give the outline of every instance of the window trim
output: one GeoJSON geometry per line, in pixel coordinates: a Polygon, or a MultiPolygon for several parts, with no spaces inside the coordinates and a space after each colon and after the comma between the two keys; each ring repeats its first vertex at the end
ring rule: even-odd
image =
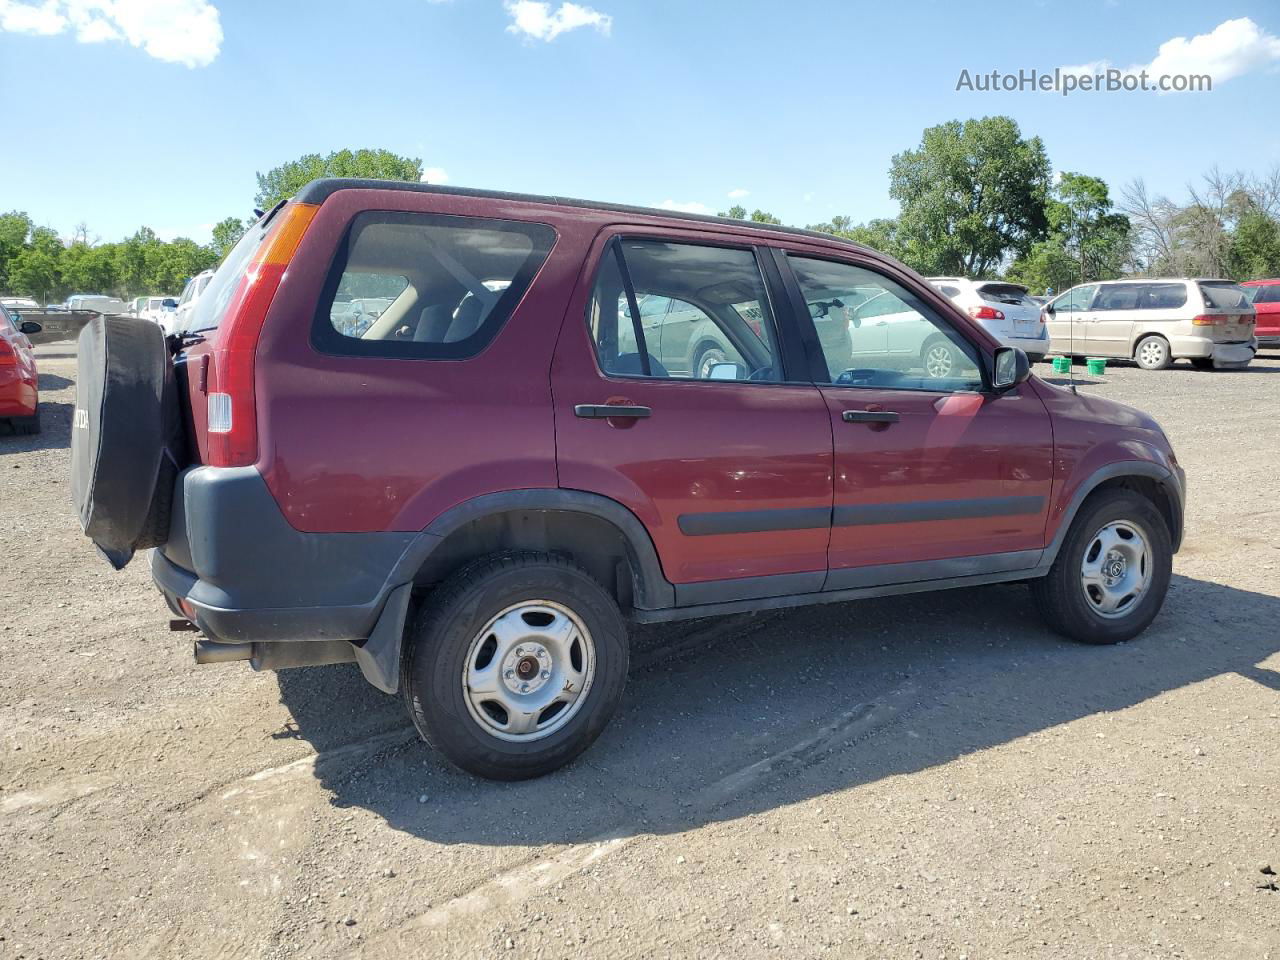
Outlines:
{"type": "MultiPolygon", "coordinates": [[[[590,355],[599,376],[608,381],[642,383],[706,384],[761,387],[796,386],[813,386],[810,380],[793,378],[793,374],[803,369],[798,362],[803,356],[794,340],[788,347],[787,326],[780,310],[775,282],[768,269],[772,264],[766,253],[770,249],[753,241],[728,235],[709,236],[698,234],[680,235],[664,230],[639,230],[625,226],[607,233],[598,252],[590,266],[583,317],[590,355]],[[641,374],[622,374],[603,369],[596,340],[591,331],[591,312],[596,299],[596,288],[608,258],[614,256],[614,250],[622,251],[622,244],[627,240],[735,250],[750,253],[756,263],[775,338],[777,361],[781,368],[781,379],[765,381],[749,380],[716,380],[685,376],[660,377],[641,374]]],[[[633,321],[641,324],[636,333],[638,347],[646,346],[637,306],[629,302],[628,311],[637,310],[633,321]]],[[[629,267],[624,277],[624,290],[630,279],[629,267]]]]}
{"type": "Polygon", "coordinates": [[[360,209],[347,221],[327,267],[311,324],[309,340],[311,348],[322,355],[397,360],[465,361],[475,358],[491,345],[505,327],[554,251],[560,235],[551,224],[540,221],[390,209],[360,209]],[[524,234],[532,244],[530,254],[498,298],[485,322],[471,335],[461,340],[448,342],[401,340],[365,340],[344,335],[331,324],[330,311],[346,268],[357,227],[365,217],[367,223],[398,223],[454,226],[474,226],[496,230],[513,230],[524,234]],[[539,244],[538,234],[542,234],[545,246],[539,244]]]}
{"type": "Polygon", "coordinates": [[[933,311],[936,320],[977,354],[983,393],[997,393],[991,385],[993,355],[983,344],[974,342],[962,328],[953,323],[935,301],[941,298],[954,310],[954,304],[929,283],[917,284],[874,261],[851,257],[846,258],[800,247],[774,247],[774,256],[791,304],[791,309],[802,332],[809,355],[810,375],[814,384],[821,387],[947,395],[974,393],[972,389],[923,389],[909,386],[840,384],[831,382],[829,367],[799,282],[789,261],[790,257],[819,260],[865,270],[886,278],[907,290],[933,311]]]}

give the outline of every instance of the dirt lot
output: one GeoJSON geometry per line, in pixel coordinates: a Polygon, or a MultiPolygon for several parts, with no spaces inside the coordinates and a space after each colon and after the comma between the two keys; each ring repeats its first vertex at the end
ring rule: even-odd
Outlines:
{"type": "Polygon", "coordinates": [[[243,664],[194,667],[188,634],[172,634],[143,562],[114,574],[81,537],[69,508],[67,447],[75,367],[68,346],[42,347],[43,435],[0,438],[0,731],[0,958],[125,957],[901,957],[1280,958],[1279,878],[1280,800],[1280,357],[1238,374],[1116,369],[1084,388],[1149,409],[1164,425],[1191,479],[1188,531],[1164,613],[1139,640],[1113,648],[1076,647],[1040,626],[1024,587],[1001,586],[638,631],[635,669],[621,713],[595,747],[575,766],[537,782],[502,786],[461,775],[416,741],[399,702],[365,685],[354,665],[256,675],[243,664]]]}

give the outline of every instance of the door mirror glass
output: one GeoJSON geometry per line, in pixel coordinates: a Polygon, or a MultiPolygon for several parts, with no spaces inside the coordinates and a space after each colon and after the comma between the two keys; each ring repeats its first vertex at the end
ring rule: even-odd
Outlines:
{"type": "Polygon", "coordinates": [[[739,380],[744,378],[744,370],[742,366],[735,362],[719,362],[711,365],[707,379],[716,380],[739,380]]]}
{"type": "Polygon", "coordinates": [[[21,321],[19,328],[20,332],[25,335],[33,335],[41,332],[43,328],[40,323],[33,321],[21,321]]]}
{"type": "Polygon", "coordinates": [[[1027,380],[1030,374],[1030,366],[1027,356],[1021,349],[1012,347],[1002,347],[997,349],[995,355],[992,385],[997,390],[1007,390],[1027,380]]]}
{"type": "Polygon", "coordinates": [[[1057,311],[1054,305],[1051,301],[1042,308],[1044,313],[1048,315],[1052,315],[1057,311]]]}

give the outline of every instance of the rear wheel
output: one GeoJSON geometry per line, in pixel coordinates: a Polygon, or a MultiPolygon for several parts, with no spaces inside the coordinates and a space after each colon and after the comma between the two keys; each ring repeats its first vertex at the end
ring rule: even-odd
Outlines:
{"type": "Polygon", "coordinates": [[[37,413],[29,417],[19,418],[12,418],[11,423],[14,433],[21,435],[34,435],[40,433],[41,429],[39,414],[37,413]]]}
{"type": "Polygon", "coordinates": [[[945,379],[950,377],[962,366],[962,359],[960,353],[952,343],[944,338],[938,337],[927,342],[922,351],[922,362],[927,376],[932,379],[945,379]]]}
{"type": "Polygon", "coordinates": [[[1153,335],[1143,338],[1137,345],[1135,351],[1135,359],[1138,365],[1144,369],[1153,370],[1160,370],[1167,369],[1172,363],[1171,351],[1169,344],[1163,337],[1153,335]]]}
{"type": "Polygon", "coordinates": [[[1110,490],[1094,495],[1084,504],[1072,524],[1048,575],[1031,583],[1032,594],[1046,623],[1060,634],[1085,643],[1109,644],[1128,640],[1145,630],[1162,606],[1171,575],[1172,548],[1170,534],[1163,517],[1150,500],[1129,490],[1110,490]]]}
{"type": "Polygon", "coordinates": [[[523,552],[493,556],[464,568],[434,590],[421,611],[402,662],[402,689],[415,726],[424,738],[460,768],[484,777],[509,781],[541,776],[573,760],[595,740],[613,715],[625,686],[628,664],[627,632],[615,601],[590,575],[564,558],[543,553],[523,552]]]}

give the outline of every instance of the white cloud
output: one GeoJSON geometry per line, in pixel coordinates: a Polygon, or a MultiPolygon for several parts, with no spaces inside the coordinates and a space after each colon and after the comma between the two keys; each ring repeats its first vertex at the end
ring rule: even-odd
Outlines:
{"type": "Polygon", "coordinates": [[[218,9],[206,0],[46,0],[40,3],[0,0],[0,30],[41,35],[55,35],[71,30],[78,42],[87,43],[121,40],[141,49],[154,58],[191,67],[207,66],[218,56],[223,38],[218,9]]]}
{"type": "Polygon", "coordinates": [[[448,182],[449,176],[446,170],[440,167],[428,167],[423,170],[421,181],[425,183],[438,184],[444,184],[448,182]]]}
{"type": "Polygon", "coordinates": [[[677,202],[671,199],[666,199],[658,206],[662,209],[670,210],[680,212],[698,214],[710,214],[713,210],[704,204],[697,202],[677,202]]]}
{"type": "MultiPolygon", "coordinates": [[[[1125,68],[1122,73],[1135,75],[1145,71],[1153,82],[1162,76],[1187,75],[1210,75],[1214,86],[1253,70],[1280,63],[1280,37],[1267,32],[1248,17],[1223,21],[1210,32],[1190,37],[1175,37],[1161,44],[1153,60],[1125,68]]],[[[1112,67],[1111,61],[1103,59],[1079,65],[1061,67],[1063,73],[1092,74],[1103,73],[1112,67]]]]}
{"type": "Polygon", "coordinates": [[[735,200],[744,198],[748,196],[750,192],[749,190],[741,188],[736,188],[729,191],[727,195],[729,199],[733,199],[735,200]]]}
{"type": "Polygon", "coordinates": [[[611,31],[612,17],[588,7],[570,2],[562,2],[553,13],[551,3],[540,0],[507,0],[505,5],[512,21],[506,28],[508,32],[550,42],[563,33],[582,27],[593,27],[607,36],[611,31]]]}

